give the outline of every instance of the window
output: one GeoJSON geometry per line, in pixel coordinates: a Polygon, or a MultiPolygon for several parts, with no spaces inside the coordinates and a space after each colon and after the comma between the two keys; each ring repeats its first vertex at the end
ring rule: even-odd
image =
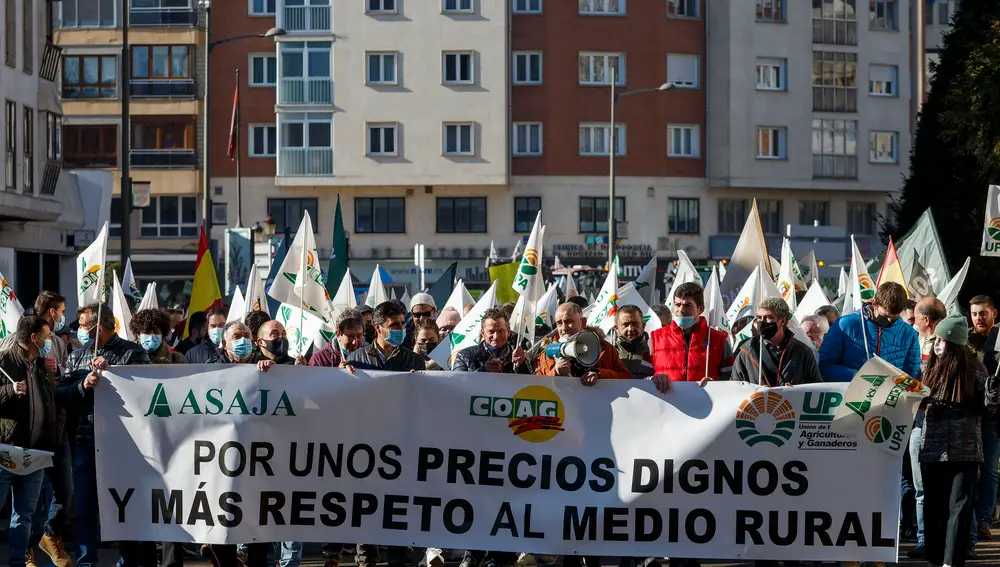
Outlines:
{"type": "MultiPolygon", "coordinates": [[[[607,233],[609,216],[608,207],[609,197],[579,197],[579,232],[584,233],[607,233]]],[[[625,197],[615,197],[614,219],[616,223],[625,222],[625,197]]]]}
{"type": "Polygon", "coordinates": [[[817,223],[821,226],[825,226],[829,225],[829,202],[825,201],[800,201],[799,206],[799,224],[811,226],[817,223]]]}
{"type": "Polygon", "coordinates": [[[718,203],[718,230],[720,234],[738,234],[742,232],[748,218],[749,212],[749,201],[740,199],[720,199],[718,203]]]}
{"type": "Polygon", "coordinates": [[[177,118],[158,120],[144,116],[134,117],[131,128],[132,150],[193,150],[195,146],[195,122],[177,118]]]}
{"type": "Polygon", "coordinates": [[[388,84],[392,85],[397,84],[397,61],[396,52],[369,52],[366,54],[367,62],[367,84],[371,85],[388,84]]]}
{"type": "Polygon", "coordinates": [[[445,123],[443,129],[443,155],[472,155],[475,153],[474,138],[474,123],[445,123]]]}
{"type": "Polygon", "coordinates": [[[68,99],[86,99],[117,98],[117,57],[113,55],[65,55],[63,61],[62,96],[68,99]]]}
{"type": "Polygon", "coordinates": [[[121,210],[122,206],[120,197],[113,196],[111,199],[110,213],[109,218],[109,236],[112,238],[121,238],[121,210]]]}
{"type": "Polygon", "coordinates": [[[813,87],[813,110],[831,112],[857,112],[857,53],[813,51],[812,83],[813,87]]]}
{"type": "Polygon", "coordinates": [[[528,14],[536,14],[542,12],[542,0],[514,0],[513,9],[513,13],[528,14]]]}
{"type": "Polygon", "coordinates": [[[853,179],[857,178],[857,120],[850,120],[813,119],[812,127],[813,178],[832,178],[853,179]]]}
{"type": "Polygon", "coordinates": [[[867,235],[871,236],[875,235],[876,221],[876,206],[874,203],[852,202],[847,202],[847,229],[848,233],[856,235],[867,235]]]}
{"type": "Polygon", "coordinates": [[[670,17],[675,17],[698,18],[698,4],[699,0],[667,0],[667,15],[670,17]]]}
{"type": "Polygon", "coordinates": [[[784,128],[772,127],[757,127],[757,159],[781,160],[786,159],[787,135],[787,130],[784,128]]]}
{"type": "Polygon", "coordinates": [[[514,52],[513,68],[514,76],[513,80],[514,84],[542,84],[542,52],[514,52]]]}
{"type": "Polygon", "coordinates": [[[405,233],[405,198],[355,198],[355,232],[368,234],[377,233],[405,233]]]}
{"type": "Polygon", "coordinates": [[[228,225],[228,216],[227,203],[212,202],[212,207],[211,211],[212,217],[212,223],[215,225],[219,225],[224,226],[228,225]]]}
{"type": "Polygon", "coordinates": [[[329,175],[333,174],[332,129],[333,114],[328,112],[286,113],[278,113],[279,127],[279,150],[278,163],[279,175],[329,175]]]}
{"type": "Polygon", "coordinates": [[[699,84],[699,55],[677,54],[667,54],[667,82],[671,84],[676,88],[698,88],[699,84]]]}
{"type": "Polygon", "coordinates": [[[857,45],[857,27],[856,0],[813,0],[813,11],[812,15],[813,31],[813,44],[850,45],[857,45]]]}
{"type": "Polygon", "coordinates": [[[579,14],[624,14],[626,0],[579,0],[579,14]]]}
{"type": "Polygon", "coordinates": [[[624,54],[620,53],[579,53],[579,85],[610,85],[612,72],[614,73],[616,85],[625,85],[625,77],[624,54]]]}
{"type": "Polygon", "coordinates": [[[132,47],[131,91],[134,96],[153,96],[157,97],[194,96],[194,84],[191,71],[191,48],[183,45],[157,45],[155,46],[138,46],[132,47]]]}
{"type": "Polygon", "coordinates": [[[925,17],[925,25],[934,25],[934,13],[933,9],[929,7],[925,7],[924,13],[925,17]]]}
{"type": "Polygon", "coordinates": [[[198,198],[193,196],[158,196],[150,199],[150,205],[141,210],[140,237],[149,238],[194,238],[198,236],[199,226],[197,216],[198,198]]]}
{"type": "MultiPolygon", "coordinates": [[[[306,211],[312,219],[318,219],[318,200],[313,198],[268,198],[267,203],[267,213],[275,222],[276,232],[280,233],[286,230],[293,233],[300,225],[306,211]]],[[[313,231],[316,232],[316,224],[313,222],[313,231]]]]}
{"type": "Polygon", "coordinates": [[[83,125],[79,126],[63,126],[64,163],[67,168],[98,168],[117,167],[118,163],[117,151],[118,147],[118,125],[83,125]]]}
{"type": "Polygon", "coordinates": [[[473,52],[445,52],[443,55],[443,84],[469,84],[473,83],[473,52]]]}
{"type": "Polygon", "coordinates": [[[870,0],[869,9],[869,15],[870,29],[874,30],[897,31],[897,0],[870,0]]]}
{"type": "Polygon", "coordinates": [[[250,67],[251,71],[250,76],[249,85],[254,87],[267,86],[275,86],[277,79],[277,57],[273,54],[254,54],[250,56],[250,67]]]}
{"type": "Polygon", "coordinates": [[[700,230],[700,199],[676,198],[670,198],[668,201],[668,231],[672,234],[697,234],[700,230]]]}
{"type": "Polygon", "coordinates": [[[16,130],[17,118],[17,107],[15,102],[6,99],[5,104],[5,118],[4,122],[5,134],[5,190],[14,191],[17,189],[16,182],[16,148],[17,134],[16,130]]]}
{"type": "Polygon", "coordinates": [[[8,67],[16,68],[17,62],[17,41],[16,24],[17,20],[16,15],[17,8],[16,3],[12,0],[5,0],[5,62],[8,67]]]}
{"type": "Polygon", "coordinates": [[[541,209],[541,197],[517,197],[514,199],[515,211],[514,223],[515,222],[514,232],[519,233],[530,233],[532,229],[538,213],[541,209]]]}
{"type": "Polygon", "coordinates": [[[366,0],[366,12],[370,14],[391,13],[396,13],[397,9],[396,4],[397,0],[366,0]]]}
{"type": "Polygon", "coordinates": [[[394,123],[386,123],[382,124],[367,124],[367,155],[382,156],[391,156],[398,155],[397,144],[397,125],[394,123]]]}
{"type": "Polygon", "coordinates": [[[278,99],[279,104],[331,104],[333,100],[331,73],[332,63],[331,59],[332,41],[311,41],[309,42],[280,42],[279,53],[280,57],[278,99]]]}
{"type": "Polygon", "coordinates": [[[46,156],[48,160],[62,160],[62,119],[61,115],[47,111],[46,116],[46,156]]]}
{"type": "Polygon", "coordinates": [[[938,24],[943,26],[950,25],[951,12],[948,1],[937,1],[938,7],[938,24]]]}
{"type": "Polygon", "coordinates": [[[537,156],[542,154],[542,124],[539,122],[532,123],[522,122],[513,124],[513,155],[518,156],[537,156]]]}
{"type": "Polygon", "coordinates": [[[255,16],[273,16],[276,12],[276,0],[250,0],[250,7],[249,14],[255,16]]]}
{"type": "Polygon", "coordinates": [[[442,8],[442,12],[447,13],[469,13],[473,12],[473,0],[442,0],[443,4],[442,8]]]}
{"type": "Polygon", "coordinates": [[[756,22],[782,23],[785,21],[785,17],[784,8],[785,0],[757,0],[756,5],[756,22]]]}
{"type": "Polygon", "coordinates": [[[898,163],[898,133],[894,132],[885,132],[871,131],[869,138],[869,161],[872,163],[884,163],[893,164],[898,163]]]}
{"type": "Polygon", "coordinates": [[[271,124],[267,125],[250,125],[250,140],[249,157],[273,157],[276,155],[277,143],[277,129],[275,125],[271,124]]]}
{"type": "Polygon", "coordinates": [[[898,70],[897,66],[887,65],[879,65],[873,64],[869,66],[869,94],[872,96],[879,96],[894,97],[898,95],[898,84],[897,80],[898,70]]]}
{"type": "Polygon", "coordinates": [[[485,233],[487,229],[487,200],[484,196],[475,198],[437,198],[437,233],[485,233]]]}
{"type": "Polygon", "coordinates": [[[60,28],[107,28],[116,26],[116,7],[121,5],[121,0],[61,0],[61,19],[60,28]]]}
{"type": "Polygon", "coordinates": [[[698,157],[700,153],[699,126],[695,125],[682,125],[670,124],[668,127],[668,156],[673,157],[698,157]]]}
{"type": "Polygon", "coordinates": [[[34,159],[35,126],[33,109],[26,106],[23,109],[23,192],[26,194],[34,194],[33,186],[35,166],[34,159]]]}
{"type": "MultiPolygon", "coordinates": [[[[609,124],[594,124],[586,123],[580,125],[580,156],[608,156],[611,145],[611,129],[609,124]]],[[[626,152],[626,129],[625,124],[615,124],[615,135],[616,155],[623,156],[626,152]]]]}
{"type": "MultiPolygon", "coordinates": [[[[33,73],[34,55],[34,43],[39,39],[34,33],[33,27],[35,10],[34,7],[34,0],[23,0],[22,19],[23,66],[22,67],[23,71],[29,75],[33,73]]],[[[54,8],[44,0],[39,0],[43,3],[45,10],[49,11],[54,8]]],[[[13,4],[15,0],[5,0],[9,4],[13,4]]]]}
{"type": "Polygon", "coordinates": [[[756,63],[757,81],[756,90],[786,91],[786,74],[787,60],[775,58],[757,58],[756,63]]]}
{"type": "Polygon", "coordinates": [[[784,234],[782,214],[782,202],[778,200],[757,199],[757,202],[759,215],[762,229],[765,234],[784,234]]]}

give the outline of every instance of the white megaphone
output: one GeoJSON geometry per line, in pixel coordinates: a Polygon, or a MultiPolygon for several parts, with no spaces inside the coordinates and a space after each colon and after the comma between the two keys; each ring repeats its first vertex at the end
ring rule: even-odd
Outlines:
{"type": "Polygon", "coordinates": [[[584,367],[589,368],[595,365],[599,358],[601,350],[601,339],[595,332],[585,330],[570,337],[564,342],[553,342],[547,346],[545,352],[551,358],[561,357],[574,360],[584,367]]]}

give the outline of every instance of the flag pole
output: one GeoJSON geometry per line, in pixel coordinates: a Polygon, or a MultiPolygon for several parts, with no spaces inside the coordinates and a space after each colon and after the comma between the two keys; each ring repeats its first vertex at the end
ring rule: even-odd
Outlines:
{"type": "Polygon", "coordinates": [[[705,373],[705,377],[708,377],[709,369],[710,353],[711,335],[712,327],[707,317],[706,316],[707,332],[708,337],[706,344],[706,354],[705,373]]]}
{"type": "MultiPolygon", "coordinates": [[[[104,279],[106,271],[107,249],[107,238],[105,237],[103,244],[101,261],[97,284],[99,296],[97,315],[96,335],[94,341],[94,351],[93,358],[96,359],[100,334],[101,330],[100,326],[101,314],[105,296],[104,287],[104,279]]],[[[108,222],[106,220],[101,232],[107,235],[108,222]]]]}
{"type": "Polygon", "coordinates": [[[306,256],[306,251],[304,243],[301,247],[300,266],[300,271],[297,278],[297,283],[302,285],[302,289],[299,293],[300,303],[300,318],[298,331],[299,335],[297,342],[304,337],[304,316],[305,304],[302,297],[303,293],[302,292],[305,288],[305,283],[300,281],[299,278],[305,278],[307,273],[306,256]]]}
{"type": "Polygon", "coordinates": [[[240,69],[236,68],[236,84],[234,132],[236,146],[235,151],[236,181],[236,228],[242,228],[242,187],[241,164],[241,129],[240,96],[240,69]]]}

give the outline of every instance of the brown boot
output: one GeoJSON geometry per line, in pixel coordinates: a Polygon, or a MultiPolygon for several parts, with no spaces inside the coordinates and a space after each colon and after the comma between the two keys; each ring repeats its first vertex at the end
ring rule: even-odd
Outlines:
{"type": "Polygon", "coordinates": [[[34,557],[34,549],[30,548],[26,551],[25,558],[26,560],[25,567],[37,567],[34,557]]]}
{"type": "Polygon", "coordinates": [[[73,562],[70,556],[66,551],[61,536],[50,536],[46,534],[42,536],[39,546],[51,559],[55,567],[71,567],[73,562]]]}

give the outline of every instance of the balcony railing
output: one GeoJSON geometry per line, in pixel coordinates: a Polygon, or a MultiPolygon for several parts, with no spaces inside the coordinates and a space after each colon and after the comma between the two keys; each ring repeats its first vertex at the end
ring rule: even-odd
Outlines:
{"type": "Polygon", "coordinates": [[[288,32],[329,32],[331,28],[331,5],[315,5],[313,6],[284,6],[283,11],[283,22],[281,26],[288,32]]]}
{"type": "Polygon", "coordinates": [[[195,150],[191,149],[155,149],[151,150],[130,150],[130,163],[132,167],[139,168],[174,169],[189,169],[197,166],[197,158],[195,150]]]}
{"type": "Polygon", "coordinates": [[[193,27],[197,25],[198,15],[196,11],[189,7],[182,7],[174,8],[166,7],[144,8],[131,7],[129,25],[136,27],[193,27]]]}
{"type": "Polygon", "coordinates": [[[333,176],[333,148],[281,148],[279,158],[279,176],[333,176]]]}
{"type": "Polygon", "coordinates": [[[49,196],[54,195],[60,174],[62,170],[62,165],[59,161],[53,160],[46,161],[43,172],[42,183],[40,189],[40,195],[45,195],[49,196]]]}
{"type": "Polygon", "coordinates": [[[54,44],[50,41],[47,41],[44,48],[41,63],[39,70],[39,77],[45,80],[54,82],[59,68],[59,63],[61,56],[62,48],[54,44]]]}
{"type": "Polygon", "coordinates": [[[278,98],[280,104],[333,104],[333,85],[331,77],[311,78],[292,77],[280,79],[278,98]]]}
{"type": "Polygon", "coordinates": [[[192,80],[156,80],[132,79],[130,82],[131,90],[130,94],[134,97],[145,98],[192,98],[195,94],[195,82],[192,80]]]}

